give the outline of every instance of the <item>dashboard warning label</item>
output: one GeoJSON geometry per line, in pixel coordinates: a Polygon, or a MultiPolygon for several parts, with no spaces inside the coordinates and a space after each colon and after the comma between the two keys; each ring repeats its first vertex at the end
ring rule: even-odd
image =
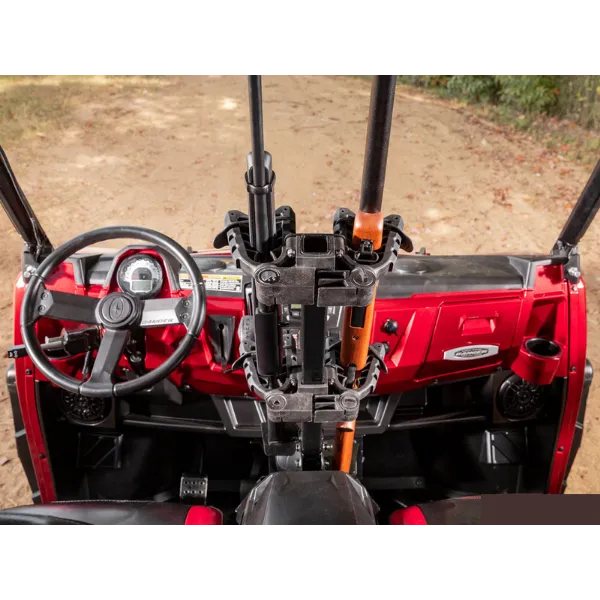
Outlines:
{"type": "MultiPolygon", "coordinates": [[[[208,292],[213,291],[231,293],[242,293],[242,275],[229,275],[210,273],[202,274],[205,286],[205,287],[208,292]]],[[[191,289],[191,283],[188,273],[180,273],[179,278],[181,289],[191,289]]]]}

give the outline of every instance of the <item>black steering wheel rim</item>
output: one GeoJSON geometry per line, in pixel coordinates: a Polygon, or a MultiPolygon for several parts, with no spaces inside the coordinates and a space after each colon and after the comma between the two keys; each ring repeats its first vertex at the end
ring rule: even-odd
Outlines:
{"type": "Polygon", "coordinates": [[[147,228],[132,226],[112,226],[94,230],[77,236],[56,249],[43,261],[32,275],[23,297],[20,314],[22,339],[29,356],[37,368],[54,384],[70,392],[91,397],[102,397],[121,396],[141,391],[150,388],[173,372],[189,354],[196,342],[204,324],[206,313],[205,291],[201,273],[195,261],[183,247],[167,236],[147,228]],[[189,319],[185,324],[187,331],[176,349],[163,364],[136,379],[118,383],[106,382],[83,382],[64,374],[47,358],[40,345],[35,330],[35,323],[38,317],[34,301],[44,284],[46,279],[59,265],[76,252],[90,245],[109,240],[126,238],[138,239],[151,243],[174,257],[189,273],[192,292],[190,296],[191,308],[189,319]]]}

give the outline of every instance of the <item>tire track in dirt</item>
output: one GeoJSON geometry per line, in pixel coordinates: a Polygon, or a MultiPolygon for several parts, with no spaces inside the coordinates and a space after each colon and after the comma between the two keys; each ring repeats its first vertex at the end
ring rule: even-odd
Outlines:
{"type": "MultiPolygon", "coordinates": [[[[246,152],[250,149],[245,78],[223,77],[170,78],[167,84],[132,97],[99,88],[93,104],[80,106],[75,126],[26,143],[8,144],[5,149],[22,186],[53,242],[58,245],[78,233],[104,225],[133,224],[155,228],[196,249],[209,246],[228,208],[244,209],[247,200],[243,180],[246,152]]],[[[506,132],[444,102],[401,94],[396,102],[386,181],[385,210],[401,214],[416,245],[436,254],[548,252],[588,175],[588,169],[545,156],[543,149],[524,139],[512,139],[506,132]]],[[[273,154],[277,181],[276,202],[295,206],[301,230],[328,230],[336,206],[356,206],[361,177],[370,86],[366,80],[331,77],[265,77],[264,82],[266,149],[273,154]]],[[[568,486],[572,492],[600,492],[600,396],[594,383],[589,400],[584,440],[568,486]]],[[[9,401],[3,384],[0,399],[0,455],[11,459],[0,468],[0,507],[30,502],[29,491],[16,455],[9,401]]],[[[0,345],[6,349],[12,339],[12,286],[19,268],[21,242],[4,214],[0,218],[4,252],[0,257],[0,345]]],[[[600,365],[599,316],[600,261],[595,250],[600,237],[600,225],[594,223],[582,245],[584,274],[588,287],[589,359],[600,365]]]]}

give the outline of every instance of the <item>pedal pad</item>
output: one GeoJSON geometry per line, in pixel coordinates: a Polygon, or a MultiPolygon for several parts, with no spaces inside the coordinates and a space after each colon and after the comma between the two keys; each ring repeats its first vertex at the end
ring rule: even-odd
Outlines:
{"type": "Polygon", "coordinates": [[[206,504],[208,484],[208,478],[195,475],[187,475],[185,474],[181,476],[179,493],[180,499],[184,502],[199,504],[206,504]]]}

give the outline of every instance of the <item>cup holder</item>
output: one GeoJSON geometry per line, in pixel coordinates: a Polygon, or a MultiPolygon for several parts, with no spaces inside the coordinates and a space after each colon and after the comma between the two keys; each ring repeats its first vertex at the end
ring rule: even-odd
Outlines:
{"type": "Polygon", "coordinates": [[[542,338],[530,338],[525,343],[525,348],[532,354],[544,358],[550,358],[558,356],[561,354],[561,347],[554,341],[542,338]]]}
{"type": "Polygon", "coordinates": [[[511,367],[514,373],[529,383],[540,385],[547,385],[551,383],[554,378],[562,357],[563,349],[559,343],[549,339],[536,337],[525,340],[522,345],[518,355],[511,367]]]}

